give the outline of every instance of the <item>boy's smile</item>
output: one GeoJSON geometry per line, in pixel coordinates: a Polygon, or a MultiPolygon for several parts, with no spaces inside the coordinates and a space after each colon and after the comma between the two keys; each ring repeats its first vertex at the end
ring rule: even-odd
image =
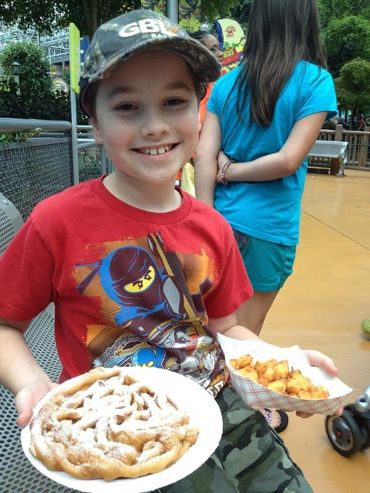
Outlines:
{"type": "Polygon", "coordinates": [[[198,140],[199,131],[198,100],[191,71],[186,62],[178,55],[165,51],[147,50],[118,65],[106,78],[99,82],[96,98],[96,109],[95,116],[92,120],[97,144],[103,144],[115,166],[117,177],[128,188],[154,191],[156,186],[173,188],[177,172],[194,154],[198,140]]]}
{"type": "Polygon", "coordinates": [[[141,152],[145,154],[154,155],[160,155],[165,153],[169,151],[173,146],[165,145],[167,146],[152,147],[148,147],[144,149],[138,149],[138,152],[141,152]]]}

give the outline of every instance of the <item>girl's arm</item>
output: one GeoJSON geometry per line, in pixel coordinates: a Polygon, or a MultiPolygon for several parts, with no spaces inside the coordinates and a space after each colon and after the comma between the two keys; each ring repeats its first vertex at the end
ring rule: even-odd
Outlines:
{"type": "Polygon", "coordinates": [[[217,158],[220,150],[221,138],[221,133],[218,119],[216,115],[207,111],[205,119],[203,123],[198,146],[194,160],[195,172],[195,187],[196,197],[212,206],[214,202],[214,189],[216,181],[217,169],[217,158]]]}
{"type": "MultiPolygon", "coordinates": [[[[229,182],[244,181],[249,181],[253,182],[275,180],[293,174],[299,167],[314,144],[319,134],[327,114],[326,112],[320,112],[306,117],[298,121],[294,126],[285,144],[278,152],[261,157],[249,162],[240,162],[230,164],[224,174],[224,179],[229,182]]],[[[221,151],[218,157],[218,170],[217,181],[222,181],[222,168],[229,158],[221,151]]]]}

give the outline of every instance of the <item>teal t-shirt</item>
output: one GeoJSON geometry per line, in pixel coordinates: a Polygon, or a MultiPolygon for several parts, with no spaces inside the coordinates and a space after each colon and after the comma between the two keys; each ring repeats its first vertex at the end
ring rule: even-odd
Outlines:
{"type": "MultiPolygon", "coordinates": [[[[331,119],[337,112],[337,103],[333,80],[329,72],[309,62],[301,61],[297,65],[278,98],[272,123],[266,128],[249,120],[250,108],[250,100],[248,96],[243,109],[244,122],[240,121],[236,112],[237,89],[235,81],[241,71],[239,67],[220,78],[214,86],[207,108],[211,112],[216,114],[220,123],[222,139],[221,148],[226,155],[238,162],[251,161],[259,157],[279,151],[286,141],[295,123],[299,120],[314,113],[326,111],[331,119]]],[[[292,246],[298,244],[301,202],[307,170],[306,158],[294,174],[283,178],[262,182],[238,182],[230,183],[226,186],[218,185],[215,192],[215,208],[226,218],[233,228],[247,235],[276,243],[292,246]]]]}

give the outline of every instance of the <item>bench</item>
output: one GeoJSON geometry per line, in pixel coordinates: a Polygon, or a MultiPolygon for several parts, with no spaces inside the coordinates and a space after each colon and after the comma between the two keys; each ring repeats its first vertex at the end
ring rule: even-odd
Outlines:
{"type": "Polygon", "coordinates": [[[308,153],[309,162],[309,166],[312,166],[311,158],[316,158],[313,166],[318,167],[322,166],[327,167],[329,164],[320,162],[319,159],[330,160],[330,168],[329,175],[344,176],[344,167],[347,161],[347,157],[346,153],[348,145],[348,142],[336,141],[316,140],[315,144],[308,153]]]}

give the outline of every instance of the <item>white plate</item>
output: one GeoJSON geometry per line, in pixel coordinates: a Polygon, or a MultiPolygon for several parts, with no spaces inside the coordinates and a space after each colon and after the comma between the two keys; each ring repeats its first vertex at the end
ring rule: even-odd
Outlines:
{"type": "MultiPolygon", "coordinates": [[[[161,472],[133,479],[118,479],[111,481],[77,479],[64,472],[50,470],[29,452],[30,440],[30,431],[29,426],[22,429],[21,440],[24,453],[35,468],[49,478],[69,488],[90,493],[144,493],[173,483],[187,476],[202,465],[216,449],[222,434],[222,417],[219,407],[213,397],[197,383],[177,373],[157,368],[133,367],[124,369],[128,374],[153,388],[157,388],[164,392],[183,410],[188,413],[191,421],[199,430],[199,435],[197,441],[184,455],[180,460],[161,472]]],[[[64,384],[61,385],[47,394],[35,407],[34,414],[36,415],[42,406],[53,394],[61,389],[64,384]]]]}

